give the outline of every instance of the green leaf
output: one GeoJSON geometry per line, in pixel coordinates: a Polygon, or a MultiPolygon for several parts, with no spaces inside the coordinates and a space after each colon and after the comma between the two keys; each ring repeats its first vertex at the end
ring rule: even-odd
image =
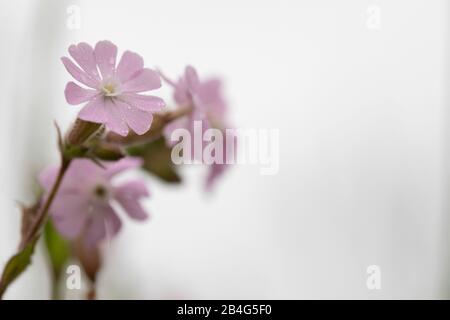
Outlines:
{"type": "Polygon", "coordinates": [[[66,263],[70,257],[70,246],[68,242],[61,236],[55,228],[51,220],[48,220],[45,226],[44,231],[44,236],[45,244],[49,257],[52,266],[54,277],[58,279],[66,263]]]}
{"type": "Polygon", "coordinates": [[[167,146],[164,136],[158,139],[146,144],[129,147],[127,150],[128,154],[132,156],[138,156],[142,158],[144,162],[143,165],[143,169],[151,173],[166,182],[173,183],[181,183],[181,178],[177,172],[176,167],[173,163],[171,157],[171,148],[167,146]]]}
{"type": "Polygon", "coordinates": [[[34,223],[36,216],[41,205],[41,201],[39,200],[34,204],[30,206],[27,206],[23,204],[19,203],[19,205],[21,209],[22,215],[21,230],[21,234],[22,238],[25,238],[30,229],[34,223]]]}
{"type": "Polygon", "coordinates": [[[31,256],[33,255],[35,247],[38,237],[35,237],[30,243],[25,246],[23,250],[22,250],[11,258],[8,262],[5,268],[2,276],[0,282],[0,300],[9,286],[9,285],[17,279],[17,277],[23,273],[31,263],[31,256]]]}

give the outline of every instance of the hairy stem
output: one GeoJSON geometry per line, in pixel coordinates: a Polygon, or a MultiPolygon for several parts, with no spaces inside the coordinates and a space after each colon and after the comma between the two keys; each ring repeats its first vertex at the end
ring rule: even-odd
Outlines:
{"type": "Polygon", "coordinates": [[[46,220],[48,213],[53,201],[56,196],[65,174],[70,165],[71,161],[70,159],[63,159],[55,182],[54,183],[50,193],[45,202],[42,208],[38,213],[34,222],[24,238],[23,238],[19,247],[19,250],[23,250],[24,247],[34,238],[41,228],[46,220]]]}

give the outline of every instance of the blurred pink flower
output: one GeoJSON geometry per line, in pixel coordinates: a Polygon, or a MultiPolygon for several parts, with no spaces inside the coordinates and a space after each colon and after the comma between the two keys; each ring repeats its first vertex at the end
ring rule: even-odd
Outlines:
{"type": "MultiPolygon", "coordinates": [[[[145,220],[148,216],[140,204],[139,199],[150,196],[146,186],[141,180],[133,180],[115,186],[111,180],[118,174],[129,169],[139,167],[141,163],[140,159],[132,158],[126,158],[113,163],[103,163],[105,169],[87,159],[77,159],[72,162],[66,174],[56,197],[50,209],[50,214],[58,231],[67,238],[72,240],[82,236],[87,246],[94,246],[106,237],[116,235],[121,228],[122,223],[112,207],[112,203],[118,203],[130,217],[136,220],[145,220]]],[[[41,172],[39,179],[40,183],[48,194],[57,176],[58,166],[50,166],[41,172]]]]}
{"type": "Polygon", "coordinates": [[[193,134],[193,125],[194,121],[202,121],[205,130],[210,127],[220,129],[224,129],[226,125],[227,106],[222,93],[222,83],[220,79],[213,78],[208,80],[200,81],[196,70],[191,66],[187,66],[183,76],[179,78],[176,83],[161,73],[162,78],[170,85],[174,88],[174,99],[179,108],[184,108],[189,107],[193,109],[189,116],[174,121],[166,127],[165,135],[169,137],[172,131],[178,128],[184,128],[188,130],[193,134]]]}
{"type": "Polygon", "coordinates": [[[76,80],[90,88],[84,88],[71,81],[67,84],[65,90],[65,96],[68,103],[74,105],[88,102],[77,116],[83,120],[98,123],[105,124],[106,128],[124,137],[129,133],[129,128],[138,134],[143,134],[149,130],[153,119],[152,113],[159,111],[165,106],[164,101],[158,97],[140,94],[139,93],[161,88],[161,80],[157,72],[143,67],[144,63],[141,55],[125,50],[116,68],[117,47],[109,41],[100,41],[96,45],[94,50],[88,43],[80,43],[69,47],[70,56],[74,59],[78,66],[70,59],[66,57],[61,58],[66,69],[76,80]]]}
{"type": "Polygon", "coordinates": [[[223,96],[222,87],[222,80],[214,78],[201,81],[195,69],[191,66],[187,66],[183,76],[179,78],[176,83],[161,73],[161,77],[170,85],[174,88],[174,99],[179,108],[192,108],[192,112],[187,116],[176,120],[168,124],[165,128],[164,134],[169,144],[174,145],[178,141],[172,141],[170,138],[174,130],[179,128],[183,128],[189,131],[192,138],[194,135],[194,123],[201,120],[203,132],[210,128],[220,129],[224,135],[224,158],[223,163],[214,163],[209,166],[209,171],[205,185],[207,190],[211,189],[218,177],[222,175],[227,166],[225,163],[226,151],[225,144],[226,146],[225,131],[227,127],[227,105],[223,96]]]}

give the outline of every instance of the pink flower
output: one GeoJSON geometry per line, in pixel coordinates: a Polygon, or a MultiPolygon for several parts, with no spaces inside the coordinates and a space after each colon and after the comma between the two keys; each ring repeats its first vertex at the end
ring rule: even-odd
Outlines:
{"type": "MultiPolygon", "coordinates": [[[[126,170],[141,166],[141,160],[134,158],[125,158],[113,163],[104,163],[105,169],[87,159],[77,159],[72,162],[65,176],[55,199],[50,209],[50,214],[58,230],[62,235],[72,240],[82,236],[87,246],[94,246],[107,236],[115,236],[121,228],[122,223],[111,204],[118,203],[132,219],[143,220],[147,219],[147,214],[140,204],[140,198],[150,196],[146,186],[141,180],[133,180],[118,185],[112,184],[112,179],[118,174],[126,170]]],[[[48,194],[57,176],[58,166],[52,166],[45,169],[39,176],[40,183],[48,194]]]]}
{"type": "Polygon", "coordinates": [[[173,131],[179,128],[183,128],[189,131],[192,138],[194,135],[194,123],[201,120],[202,126],[203,132],[209,128],[220,129],[224,135],[224,158],[222,163],[214,163],[210,165],[210,169],[205,184],[207,190],[211,189],[218,177],[222,175],[226,167],[225,160],[227,151],[225,147],[226,141],[225,129],[227,128],[227,105],[223,96],[222,89],[222,82],[218,79],[214,78],[202,81],[201,82],[196,71],[193,67],[187,65],[183,76],[179,78],[177,82],[171,80],[162,74],[161,75],[164,80],[174,88],[174,99],[180,108],[192,108],[192,112],[186,117],[174,121],[167,125],[164,132],[166,139],[171,146],[178,142],[170,139],[173,131]]]}
{"type": "Polygon", "coordinates": [[[222,93],[222,82],[218,79],[214,78],[202,81],[200,81],[196,70],[191,66],[186,66],[184,75],[175,82],[163,75],[162,76],[165,81],[174,88],[174,99],[178,106],[182,108],[191,107],[192,111],[188,117],[175,121],[167,127],[165,134],[168,135],[176,128],[185,128],[193,132],[193,121],[203,121],[205,129],[212,127],[219,129],[225,128],[227,111],[227,106],[222,93]]]}
{"type": "Polygon", "coordinates": [[[77,81],[90,88],[81,87],[74,82],[70,82],[66,85],[65,92],[66,99],[69,104],[76,105],[87,102],[78,115],[81,120],[104,124],[106,128],[124,137],[129,133],[129,128],[138,134],[143,134],[149,130],[153,119],[152,113],[159,111],[165,106],[164,101],[158,97],[140,94],[140,93],[161,88],[161,81],[159,75],[153,70],[143,67],[143,59],[138,54],[125,50],[116,68],[117,47],[109,41],[100,41],[96,45],[94,50],[88,43],[80,43],[69,47],[70,56],[74,59],[78,66],[70,59],[66,57],[61,58],[66,69],[77,81]]]}

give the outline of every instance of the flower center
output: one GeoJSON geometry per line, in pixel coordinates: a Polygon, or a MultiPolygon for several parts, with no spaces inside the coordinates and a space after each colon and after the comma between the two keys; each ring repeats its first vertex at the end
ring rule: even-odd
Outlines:
{"type": "Polygon", "coordinates": [[[119,95],[120,93],[120,86],[118,82],[117,82],[113,79],[109,79],[105,81],[102,84],[100,89],[104,95],[105,96],[109,97],[113,97],[119,95]]]}
{"type": "Polygon", "coordinates": [[[106,187],[102,185],[96,185],[94,189],[94,195],[98,198],[103,200],[104,199],[108,197],[108,191],[106,187]]]}

